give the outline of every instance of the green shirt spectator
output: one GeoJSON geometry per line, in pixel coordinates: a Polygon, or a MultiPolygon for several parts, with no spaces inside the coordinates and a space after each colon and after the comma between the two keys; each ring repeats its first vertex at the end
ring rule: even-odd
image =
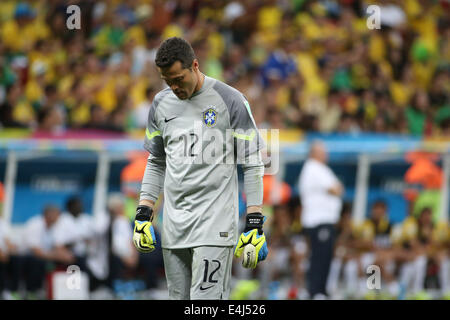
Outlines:
{"type": "Polygon", "coordinates": [[[408,125],[409,132],[414,135],[423,135],[424,130],[425,126],[426,116],[423,112],[412,107],[408,107],[405,111],[405,113],[408,125]]]}

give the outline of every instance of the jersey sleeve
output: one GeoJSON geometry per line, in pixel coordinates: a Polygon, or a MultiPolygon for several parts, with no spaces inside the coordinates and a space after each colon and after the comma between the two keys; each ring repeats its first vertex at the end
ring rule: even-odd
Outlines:
{"type": "Polygon", "coordinates": [[[236,153],[238,162],[242,163],[242,167],[244,174],[244,191],[247,197],[247,206],[262,205],[263,201],[263,187],[264,165],[262,161],[260,150],[264,147],[264,142],[259,133],[251,113],[250,105],[242,94],[239,100],[235,100],[230,109],[230,122],[232,130],[232,134],[235,140],[236,153]]]}
{"type": "Polygon", "coordinates": [[[162,137],[160,129],[158,128],[156,116],[156,107],[161,99],[156,98],[152,103],[151,107],[149,111],[148,122],[147,128],[145,134],[144,147],[150,154],[147,161],[147,164],[142,181],[140,195],[140,200],[151,200],[156,202],[162,189],[164,184],[165,170],[166,165],[165,162],[166,156],[162,137]]]}
{"type": "Polygon", "coordinates": [[[146,127],[144,142],[144,148],[151,154],[156,157],[161,157],[165,156],[165,153],[163,141],[161,133],[157,125],[156,116],[156,105],[154,100],[149,111],[147,129],[146,127]]]}
{"type": "Polygon", "coordinates": [[[230,116],[230,123],[233,137],[236,141],[237,151],[238,158],[246,158],[250,155],[264,148],[265,144],[257,128],[251,112],[250,105],[243,95],[240,95],[234,98],[229,108],[230,116]]]}

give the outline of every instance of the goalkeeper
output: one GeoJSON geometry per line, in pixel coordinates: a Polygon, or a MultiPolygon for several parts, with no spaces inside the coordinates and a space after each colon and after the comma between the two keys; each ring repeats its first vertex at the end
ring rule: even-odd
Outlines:
{"type": "Polygon", "coordinates": [[[183,39],[174,37],[164,41],[158,50],[155,61],[162,79],[167,83],[168,87],[156,95],[150,108],[144,146],[150,154],[142,183],[139,205],[136,214],[133,241],[139,252],[151,252],[155,247],[155,238],[152,224],[154,204],[163,190],[164,194],[164,214],[161,233],[161,244],[170,299],[229,299],[233,252],[237,258],[243,256],[243,267],[255,268],[258,262],[264,260],[268,253],[263,228],[264,218],[261,212],[264,168],[260,151],[264,143],[256,128],[248,102],[240,92],[222,82],[200,73],[198,61],[190,44],[183,39]],[[237,162],[243,162],[244,187],[247,198],[247,214],[244,232],[238,239],[238,191],[237,162]],[[208,161],[207,156],[213,156],[213,161],[208,161]]]}

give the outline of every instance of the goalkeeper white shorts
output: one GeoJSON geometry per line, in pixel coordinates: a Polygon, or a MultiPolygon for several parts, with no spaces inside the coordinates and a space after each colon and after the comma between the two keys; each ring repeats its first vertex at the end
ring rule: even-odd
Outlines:
{"type": "Polygon", "coordinates": [[[180,249],[163,249],[163,256],[166,276],[169,294],[169,298],[175,300],[228,300],[230,293],[230,287],[233,253],[233,247],[224,247],[203,246],[199,247],[180,249]]]}

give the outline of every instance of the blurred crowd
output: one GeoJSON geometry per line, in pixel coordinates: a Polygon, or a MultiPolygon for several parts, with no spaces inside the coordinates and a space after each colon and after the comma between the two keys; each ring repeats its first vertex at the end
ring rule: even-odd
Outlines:
{"type": "MultiPolygon", "coordinates": [[[[89,279],[87,291],[92,299],[168,299],[160,244],[151,254],[139,254],[132,244],[132,219],[125,214],[125,197],[118,193],[112,193],[108,198],[106,211],[95,215],[84,213],[82,201],[76,196],[68,198],[64,209],[50,204],[26,222],[22,230],[8,228],[0,218],[0,299],[51,299],[52,276],[57,272],[66,273],[69,266],[78,266],[89,279]]],[[[335,244],[333,258],[327,280],[328,299],[450,299],[450,228],[447,223],[433,220],[431,208],[425,207],[417,215],[412,212],[400,223],[392,225],[389,218],[389,209],[385,201],[380,199],[371,204],[370,213],[363,223],[355,224],[351,216],[351,204],[345,202],[337,228],[337,240],[335,244]],[[373,266],[380,269],[374,271],[373,266]]],[[[264,207],[264,213],[268,218],[265,228],[270,253],[266,261],[253,270],[242,268],[240,260],[234,259],[231,299],[310,299],[307,289],[307,274],[310,260],[310,245],[300,222],[302,212],[301,203],[298,196],[293,196],[286,203],[264,207]]],[[[157,239],[159,243],[159,218],[156,222],[157,239]]]]}
{"type": "Polygon", "coordinates": [[[155,52],[163,39],[178,35],[191,42],[200,62],[201,70],[208,75],[224,81],[242,91],[250,102],[255,120],[260,128],[292,128],[307,131],[356,133],[362,132],[401,133],[419,135],[450,135],[449,73],[450,61],[450,30],[448,1],[405,0],[373,1],[355,0],[277,0],[224,1],[220,0],[154,0],[92,1],[88,0],[28,1],[3,0],[0,5],[0,123],[2,127],[30,128],[35,136],[56,136],[80,129],[128,134],[145,127],[148,109],[154,94],[165,87],[154,65],[155,52]],[[67,6],[73,4],[81,9],[80,29],[70,30],[66,23],[74,12],[67,13],[67,6]],[[369,4],[379,5],[379,21],[366,11],[369,4]]]}
{"type": "Polygon", "coordinates": [[[100,292],[100,298],[105,299],[119,298],[123,299],[136,298],[135,292],[148,292],[153,289],[157,289],[164,275],[159,236],[157,250],[151,254],[140,254],[134,247],[132,240],[132,222],[126,214],[126,199],[121,193],[111,193],[107,201],[106,210],[93,215],[85,213],[81,199],[76,196],[68,198],[64,209],[50,203],[27,221],[22,228],[10,228],[0,218],[0,299],[45,299],[58,298],[51,295],[56,290],[52,283],[57,272],[68,273],[69,266],[76,266],[87,278],[88,286],[84,290],[88,293],[100,292]]]}
{"type": "MultiPolygon", "coordinates": [[[[150,254],[139,254],[132,242],[132,235],[137,193],[136,187],[125,178],[122,182],[122,193],[109,193],[104,211],[87,213],[80,197],[74,195],[66,199],[64,207],[51,204],[43,207],[41,212],[36,212],[22,225],[9,226],[0,215],[0,299],[40,299],[51,298],[52,278],[57,272],[65,274],[69,266],[77,265],[90,281],[87,289],[91,299],[159,299],[167,297],[159,232],[163,217],[162,196],[156,205],[157,216],[154,222],[157,240],[156,250],[150,254]]],[[[420,202],[418,197],[407,197],[408,209],[405,219],[398,223],[393,223],[391,217],[392,211],[387,200],[381,198],[368,204],[368,216],[359,224],[352,216],[352,203],[344,203],[337,223],[332,260],[326,283],[327,298],[336,299],[450,299],[450,225],[434,213],[433,203],[441,200],[420,202]]],[[[240,259],[234,259],[233,264],[231,299],[310,299],[307,275],[310,271],[311,249],[306,226],[302,224],[302,206],[301,199],[294,188],[274,201],[265,193],[263,212],[267,219],[264,226],[270,253],[266,261],[253,270],[242,268],[240,259]]],[[[265,176],[264,185],[275,192],[284,185],[271,180],[274,176],[265,176]]],[[[245,227],[245,200],[240,193],[240,229],[245,227]]],[[[127,166],[122,173],[126,172],[133,167],[127,166]]],[[[4,200],[0,191],[0,205],[4,200]]]]}
{"type": "MultiPolygon", "coordinates": [[[[389,207],[383,199],[379,199],[370,204],[369,214],[362,223],[356,223],[352,218],[352,207],[350,203],[344,203],[337,227],[337,240],[335,244],[333,258],[327,280],[326,288],[329,299],[450,299],[450,228],[447,222],[440,222],[432,218],[432,210],[426,207],[416,214],[412,211],[401,223],[391,224],[389,214],[389,207]]],[[[310,247],[306,236],[300,223],[301,205],[299,197],[293,197],[288,203],[274,206],[269,219],[266,233],[270,252],[267,263],[263,263],[255,276],[260,281],[252,287],[251,282],[235,287],[235,298],[292,299],[310,299],[306,284],[310,253],[310,247]]],[[[245,279],[245,275],[239,275],[239,279],[245,279]]]]}

